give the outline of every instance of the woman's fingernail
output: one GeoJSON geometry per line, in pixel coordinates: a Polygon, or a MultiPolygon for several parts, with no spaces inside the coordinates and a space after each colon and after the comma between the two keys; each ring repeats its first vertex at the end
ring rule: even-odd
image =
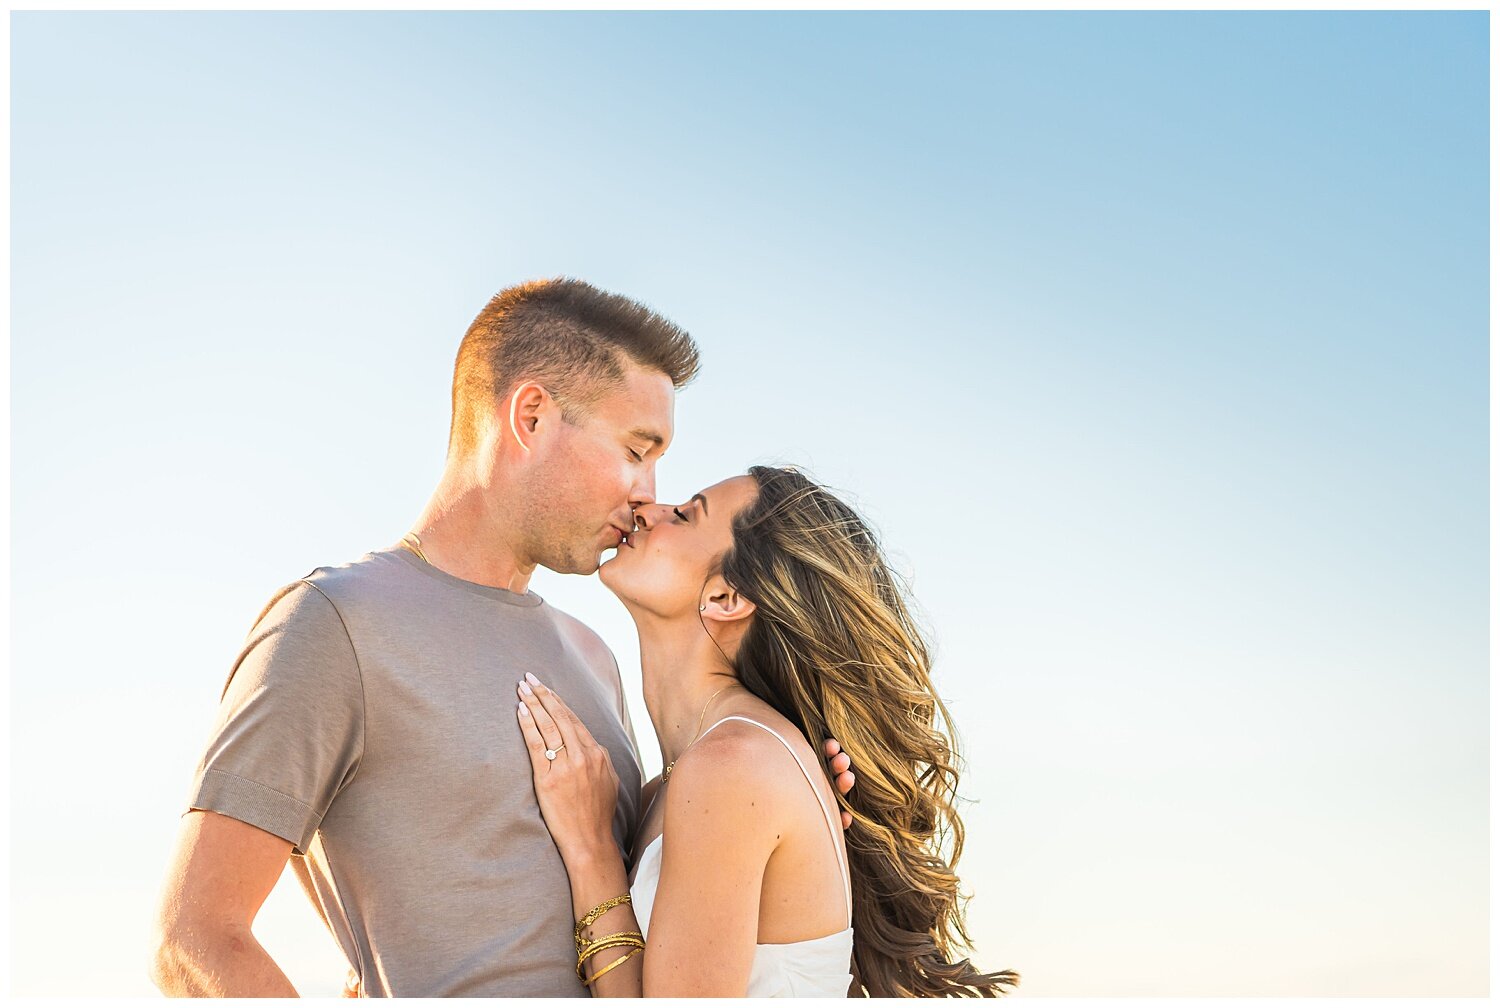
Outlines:
{"type": "Polygon", "coordinates": [[[527,681],[534,685],[540,685],[540,680],[528,671],[525,675],[527,681]]]}
{"type": "Polygon", "coordinates": [[[518,705],[519,712],[522,717],[530,717],[529,709],[524,702],[520,702],[518,705]]]}
{"type": "Polygon", "coordinates": [[[532,688],[524,681],[518,684],[521,691],[528,696],[534,695],[532,688]]]}

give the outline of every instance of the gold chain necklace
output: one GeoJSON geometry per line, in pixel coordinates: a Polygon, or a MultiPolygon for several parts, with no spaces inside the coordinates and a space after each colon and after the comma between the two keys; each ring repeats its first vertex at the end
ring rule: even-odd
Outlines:
{"type": "MultiPolygon", "coordinates": [[[[688,748],[696,741],[708,708],[717,697],[735,683],[732,683],[722,688],[709,698],[700,714],[700,719],[697,725],[692,741],[689,742],[688,748]]],[[[678,760],[674,760],[663,769],[662,779],[664,783],[667,781],[675,765],[678,760]]]]}
{"type": "Polygon", "coordinates": [[[421,559],[425,562],[431,564],[422,549],[419,537],[414,532],[409,532],[403,536],[401,542],[416,554],[421,559]]]}

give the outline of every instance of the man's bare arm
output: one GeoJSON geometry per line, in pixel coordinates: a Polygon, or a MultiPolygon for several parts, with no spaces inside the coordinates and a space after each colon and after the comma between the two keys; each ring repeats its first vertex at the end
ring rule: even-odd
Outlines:
{"type": "Polygon", "coordinates": [[[279,878],[293,847],[287,840],[232,818],[208,811],[193,811],[184,816],[157,911],[151,979],[167,996],[256,997],[298,997],[295,988],[251,933],[252,922],[279,878]]]}

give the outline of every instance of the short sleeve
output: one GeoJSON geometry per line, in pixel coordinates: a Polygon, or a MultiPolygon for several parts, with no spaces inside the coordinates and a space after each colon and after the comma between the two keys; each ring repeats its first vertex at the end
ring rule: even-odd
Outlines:
{"type": "Polygon", "coordinates": [[[335,605],[310,583],[298,581],[282,589],[262,612],[238,657],[223,692],[212,733],[195,774],[188,809],[212,811],[243,821],[289,841],[297,854],[305,854],[328,809],[358,768],[364,741],[364,694],[356,654],[335,605]]]}

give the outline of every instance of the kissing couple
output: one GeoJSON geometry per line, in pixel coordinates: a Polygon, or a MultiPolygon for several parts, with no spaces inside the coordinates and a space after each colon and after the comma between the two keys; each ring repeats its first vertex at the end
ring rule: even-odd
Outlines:
{"type": "Polygon", "coordinates": [[[523,283],[496,294],[467,330],[456,357],[446,469],[426,507],[401,541],[343,565],[320,567],[277,591],[257,618],[232,668],[193,781],[154,921],[152,979],[167,995],[296,996],[290,981],[251,933],[255,916],[288,862],[352,966],[349,991],[364,996],[995,996],[1019,979],[1012,971],[984,973],[955,953],[968,942],[954,865],[962,848],[953,722],[931,684],[929,651],[871,528],[840,499],[794,468],[750,467],[673,506],[655,500],[655,466],[672,440],[674,395],[699,371],[699,351],[685,331],[640,304],[574,279],[523,283]],[[528,589],[535,568],[599,576],[637,623],[645,701],[666,769],[645,783],[617,663],[599,636],[528,589]]]}

